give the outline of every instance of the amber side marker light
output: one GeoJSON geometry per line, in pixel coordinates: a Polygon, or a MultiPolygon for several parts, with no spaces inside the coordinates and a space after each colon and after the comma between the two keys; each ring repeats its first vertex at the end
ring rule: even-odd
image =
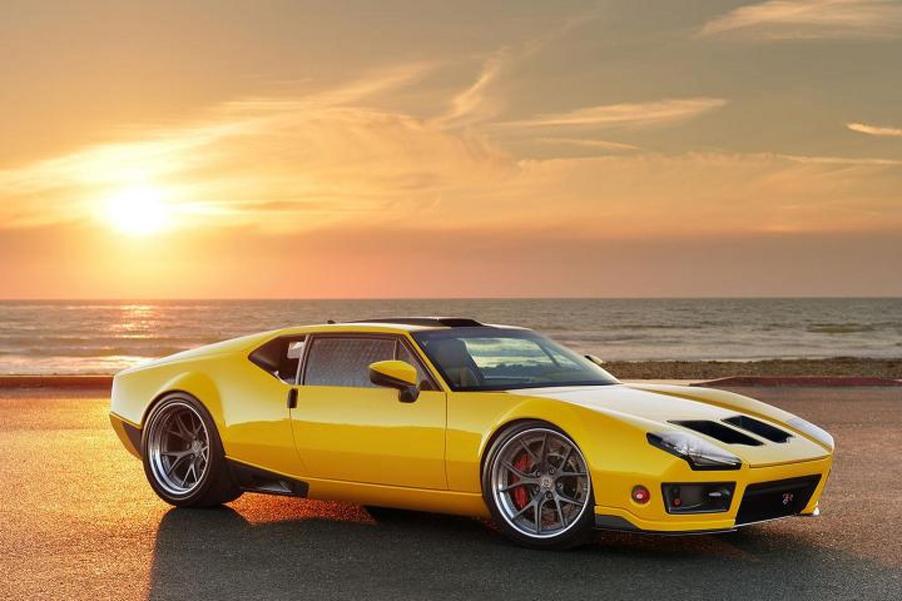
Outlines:
{"type": "Polygon", "coordinates": [[[641,485],[637,485],[632,488],[631,496],[634,501],[640,504],[646,504],[650,499],[650,494],[649,490],[645,487],[641,485]]]}

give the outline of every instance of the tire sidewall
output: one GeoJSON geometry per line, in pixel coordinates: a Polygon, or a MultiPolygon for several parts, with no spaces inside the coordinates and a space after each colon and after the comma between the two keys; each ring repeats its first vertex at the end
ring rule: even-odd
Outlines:
{"type": "Polygon", "coordinates": [[[224,461],[224,455],[216,426],[206,408],[193,396],[182,393],[173,393],[163,398],[152,408],[142,433],[142,461],[146,477],[150,485],[156,494],[166,502],[179,507],[196,505],[198,501],[205,498],[213,485],[216,472],[225,468],[224,461]],[[177,403],[189,405],[198,414],[204,425],[208,434],[210,449],[208,464],[199,485],[185,495],[174,495],[163,488],[158,482],[150,464],[151,460],[148,451],[150,433],[155,422],[166,408],[177,403]]]}
{"type": "Polygon", "coordinates": [[[575,525],[561,534],[546,538],[536,538],[525,535],[514,528],[507,522],[492,493],[492,471],[499,454],[509,440],[522,432],[538,428],[552,430],[569,441],[580,452],[585,462],[585,457],[576,442],[565,432],[552,424],[539,420],[527,420],[506,427],[494,440],[487,454],[482,469],[482,487],[483,497],[496,525],[504,535],[522,546],[539,549],[568,549],[585,543],[593,530],[594,524],[594,487],[587,461],[586,465],[589,482],[589,499],[575,525]]]}

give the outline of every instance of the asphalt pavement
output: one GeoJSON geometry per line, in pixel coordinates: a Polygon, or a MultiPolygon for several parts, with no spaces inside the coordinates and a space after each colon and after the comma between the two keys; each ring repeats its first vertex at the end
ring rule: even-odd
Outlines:
{"type": "Polygon", "coordinates": [[[377,520],[360,506],[247,494],[226,508],[211,510],[172,509],[152,495],[139,462],[125,452],[110,428],[102,391],[0,391],[0,599],[148,599],[152,600],[229,599],[504,599],[508,601],[575,599],[901,599],[902,587],[902,388],[764,388],[744,391],[814,421],[831,431],[839,444],[834,471],[822,500],[820,518],[791,518],[720,535],[669,537],[599,533],[593,545],[567,552],[530,551],[510,545],[488,523],[473,519],[404,512],[377,520]]]}

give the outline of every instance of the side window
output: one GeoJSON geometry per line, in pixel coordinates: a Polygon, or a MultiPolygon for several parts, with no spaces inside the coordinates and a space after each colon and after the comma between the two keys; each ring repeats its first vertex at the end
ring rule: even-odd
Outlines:
{"type": "Polygon", "coordinates": [[[416,367],[418,380],[421,390],[433,390],[434,388],[421,363],[410,351],[407,346],[399,342],[398,344],[397,359],[404,361],[416,367]]]}
{"type": "Polygon", "coordinates": [[[303,349],[305,337],[296,335],[275,338],[252,352],[249,357],[253,363],[284,382],[293,384],[295,382],[300,359],[303,349]]]}
{"type": "Polygon", "coordinates": [[[368,367],[372,362],[394,359],[396,342],[391,339],[366,338],[314,337],[310,343],[305,371],[304,385],[360,387],[376,387],[370,382],[368,367]]]}

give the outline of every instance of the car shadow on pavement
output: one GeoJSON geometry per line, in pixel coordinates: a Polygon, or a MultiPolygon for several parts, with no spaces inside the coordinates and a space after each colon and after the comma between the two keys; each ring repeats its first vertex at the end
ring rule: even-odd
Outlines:
{"type": "Polygon", "coordinates": [[[171,509],[161,520],[155,544],[148,597],[151,601],[197,599],[353,599],[466,599],[667,598],[738,599],[893,598],[900,588],[899,572],[870,560],[827,549],[769,525],[720,536],[666,537],[600,533],[592,545],[566,552],[533,551],[513,546],[482,520],[403,511],[375,521],[359,507],[336,518],[333,504],[313,504],[314,510],[292,513],[289,504],[306,502],[280,499],[279,519],[252,520],[228,507],[206,510],[171,509]]]}

